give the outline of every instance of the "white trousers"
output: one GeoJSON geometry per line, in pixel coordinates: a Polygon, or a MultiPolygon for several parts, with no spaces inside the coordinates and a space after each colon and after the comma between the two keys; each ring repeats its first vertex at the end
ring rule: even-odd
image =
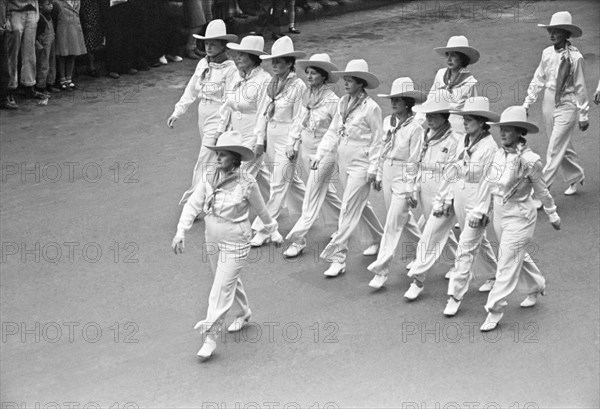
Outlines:
{"type": "Polygon", "coordinates": [[[205,321],[204,332],[208,332],[214,329],[219,329],[225,318],[226,314],[235,303],[240,310],[242,316],[248,315],[250,311],[247,298],[240,275],[249,251],[249,241],[252,237],[249,222],[232,223],[212,215],[207,215],[205,219],[206,240],[205,244],[206,254],[209,259],[214,278],[208,301],[208,308],[205,321]]]}
{"type": "Polygon", "coordinates": [[[215,145],[215,136],[219,122],[219,117],[218,113],[219,105],[215,104],[199,103],[198,108],[198,122],[200,138],[202,144],[199,153],[196,164],[194,168],[191,186],[186,190],[181,199],[179,204],[182,205],[186,203],[189,197],[200,183],[206,181],[214,172],[216,168],[216,153],[206,148],[206,145],[211,146],[215,145]]]}
{"type": "Polygon", "coordinates": [[[405,253],[407,249],[406,245],[407,241],[416,246],[420,239],[421,235],[421,231],[409,210],[410,209],[406,198],[412,194],[407,192],[407,185],[405,182],[407,167],[405,163],[399,161],[385,160],[383,167],[382,188],[387,209],[387,215],[382,239],[380,245],[380,249],[376,260],[368,266],[368,270],[376,274],[388,275],[389,271],[389,267],[394,257],[401,238],[404,234],[405,241],[403,241],[402,251],[405,253]]]}
{"type": "Polygon", "coordinates": [[[507,304],[506,299],[516,288],[520,278],[524,281],[528,294],[539,292],[545,288],[545,280],[540,271],[527,252],[527,247],[531,242],[535,230],[537,215],[537,210],[531,198],[523,202],[508,202],[503,205],[500,196],[494,196],[494,212],[493,223],[496,234],[500,241],[498,253],[498,265],[495,284],[489,294],[485,307],[486,311],[499,313],[503,311],[507,304]]]}
{"type": "Polygon", "coordinates": [[[544,122],[547,134],[550,135],[547,152],[546,163],[543,170],[543,174],[547,187],[552,184],[555,176],[560,168],[564,179],[568,184],[574,184],[583,180],[585,176],[583,168],[571,140],[574,133],[577,128],[578,120],[578,114],[574,95],[566,95],[562,97],[561,101],[557,107],[555,105],[555,94],[553,90],[545,89],[544,99],[542,107],[544,122]]]}
{"type": "MultiPolygon", "coordinates": [[[[269,199],[266,205],[270,215],[274,219],[278,218],[285,204],[286,199],[290,213],[300,213],[305,191],[305,186],[303,182],[300,178],[297,171],[297,161],[291,161],[287,158],[286,151],[288,136],[291,124],[271,121],[267,127],[267,149],[265,161],[260,169],[260,177],[269,180],[270,192],[269,199]]],[[[261,219],[257,217],[253,222],[252,229],[258,232],[264,230],[264,225],[261,219]]]]}
{"type": "Polygon", "coordinates": [[[370,189],[370,183],[367,183],[367,172],[369,164],[368,157],[368,145],[360,143],[349,143],[342,141],[338,149],[338,154],[340,169],[340,177],[344,186],[344,191],[337,233],[319,256],[327,262],[345,263],[348,247],[348,240],[362,219],[371,239],[371,244],[379,243],[382,237],[383,231],[381,224],[368,200],[370,189]]]}

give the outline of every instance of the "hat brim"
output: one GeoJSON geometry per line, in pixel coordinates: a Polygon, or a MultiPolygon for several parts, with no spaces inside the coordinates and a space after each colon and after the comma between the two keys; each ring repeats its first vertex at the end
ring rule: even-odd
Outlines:
{"type": "Polygon", "coordinates": [[[538,27],[547,29],[550,28],[556,28],[565,30],[571,33],[571,37],[576,38],[581,37],[583,33],[581,28],[575,25],[569,24],[550,25],[538,24],[538,27]]]}
{"type": "Polygon", "coordinates": [[[246,49],[241,47],[240,44],[239,44],[231,42],[227,44],[227,48],[238,52],[242,52],[246,53],[260,56],[262,55],[266,55],[266,52],[258,50],[250,49],[246,49]]]}
{"type": "Polygon", "coordinates": [[[500,119],[500,115],[490,111],[481,111],[473,110],[469,111],[457,110],[450,110],[450,113],[453,114],[463,116],[469,116],[467,115],[483,117],[489,120],[489,122],[498,122],[500,119]]]}
{"type": "Polygon", "coordinates": [[[295,52],[291,52],[277,55],[261,55],[260,58],[264,60],[287,57],[302,58],[304,58],[308,55],[304,52],[300,51],[293,51],[295,52]]]}
{"type": "Polygon", "coordinates": [[[238,40],[238,36],[234,34],[228,34],[220,36],[212,37],[206,37],[195,34],[192,35],[197,39],[204,40],[219,40],[233,42],[238,40]]]}
{"type": "Polygon", "coordinates": [[[339,76],[339,77],[350,76],[358,78],[365,80],[367,84],[365,88],[370,89],[374,89],[379,87],[380,83],[379,79],[375,75],[368,72],[360,71],[333,71],[332,73],[339,76]]]}
{"type": "Polygon", "coordinates": [[[378,97],[385,98],[394,98],[403,97],[410,98],[414,99],[416,103],[421,103],[427,100],[427,94],[424,93],[420,91],[415,90],[413,91],[409,91],[400,93],[392,94],[377,94],[378,97]]]}
{"type": "Polygon", "coordinates": [[[469,59],[469,65],[474,64],[478,62],[480,58],[480,54],[479,51],[472,47],[458,46],[460,47],[439,47],[433,48],[437,53],[444,56],[446,52],[459,52],[465,54],[469,59]]]}
{"type": "Polygon", "coordinates": [[[254,159],[255,155],[253,151],[247,147],[235,145],[231,145],[227,146],[204,146],[208,149],[214,151],[228,151],[237,153],[241,155],[242,161],[249,161],[254,159]]]}
{"type": "Polygon", "coordinates": [[[415,106],[412,108],[413,112],[418,113],[422,113],[426,114],[431,113],[450,113],[451,109],[452,108],[441,108],[429,107],[425,105],[417,105],[419,106],[415,106]]]}
{"type": "Polygon", "coordinates": [[[506,122],[488,122],[489,125],[494,126],[510,126],[517,127],[525,129],[530,133],[538,133],[539,129],[535,124],[527,122],[521,121],[508,121],[506,122]]]}
{"type": "Polygon", "coordinates": [[[337,71],[340,69],[332,63],[324,61],[299,60],[297,59],[296,64],[300,69],[304,70],[308,67],[316,67],[321,69],[327,72],[329,76],[328,81],[334,83],[339,81],[339,76],[333,74],[333,71],[337,71]]]}

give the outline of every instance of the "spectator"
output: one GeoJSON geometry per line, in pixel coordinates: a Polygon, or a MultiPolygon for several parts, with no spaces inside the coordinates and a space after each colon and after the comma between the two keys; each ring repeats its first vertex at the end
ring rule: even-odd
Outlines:
{"type": "Polygon", "coordinates": [[[280,0],[271,0],[270,6],[268,6],[268,9],[263,7],[262,11],[259,16],[257,23],[257,28],[256,33],[262,35],[267,31],[271,31],[273,40],[277,40],[283,36],[281,27],[289,23],[288,32],[295,34],[300,34],[300,31],[295,28],[295,0],[286,0],[285,3],[280,0]]]}
{"type": "Polygon", "coordinates": [[[100,3],[96,0],[81,0],[80,19],[86,48],[88,52],[88,64],[87,75],[94,77],[99,77],[95,64],[96,54],[103,44],[104,40],[104,35],[101,20],[101,14],[100,3]]]}
{"type": "Polygon", "coordinates": [[[83,33],[79,17],[79,13],[81,4],[81,0],[56,0],[56,5],[59,10],[58,21],[56,33],[56,54],[59,56],[58,61],[58,71],[61,90],[72,90],[76,87],[72,80],[74,68],[75,57],[87,53],[83,36],[83,33]]]}
{"type": "MultiPolygon", "coordinates": [[[[9,80],[8,67],[8,58],[0,58],[0,109],[19,109],[14,99],[9,100],[7,90],[9,80]]],[[[0,0],[0,55],[7,55],[5,45],[5,37],[7,21],[6,16],[6,2],[0,0]]]]}
{"type": "Polygon", "coordinates": [[[105,23],[106,45],[106,52],[108,76],[114,79],[119,78],[120,74],[136,74],[137,70],[133,66],[134,47],[133,43],[135,40],[133,36],[132,23],[132,15],[133,9],[127,0],[104,0],[103,5],[103,20],[105,23]]]}
{"type": "Polygon", "coordinates": [[[188,30],[188,34],[185,53],[184,54],[185,57],[196,60],[205,55],[197,47],[196,39],[193,34],[199,35],[207,21],[205,17],[202,0],[183,0],[183,10],[185,25],[188,30]]]}
{"type": "Polygon", "coordinates": [[[39,6],[40,16],[37,27],[36,50],[36,90],[41,93],[54,92],[60,91],[53,86],[56,80],[55,34],[53,20],[52,21],[53,0],[39,0],[39,6]]]}

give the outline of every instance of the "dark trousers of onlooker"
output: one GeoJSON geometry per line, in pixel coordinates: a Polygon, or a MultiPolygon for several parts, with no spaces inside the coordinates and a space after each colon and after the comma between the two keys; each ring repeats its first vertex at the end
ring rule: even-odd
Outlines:
{"type": "Polygon", "coordinates": [[[37,71],[36,76],[36,84],[39,89],[45,89],[49,85],[54,84],[56,79],[56,67],[55,44],[55,32],[51,24],[42,36],[38,36],[36,47],[36,67],[37,71]]]}
{"type": "Polygon", "coordinates": [[[134,67],[135,51],[134,42],[140,40],[134,37],[133,20],[133,9],[129,3],[123,3],[104,9],[105,15],[103,19],[105,23],[106,48],[107,70],[109,73],[113,72],[119,74],[126,73],[134,67]]]}

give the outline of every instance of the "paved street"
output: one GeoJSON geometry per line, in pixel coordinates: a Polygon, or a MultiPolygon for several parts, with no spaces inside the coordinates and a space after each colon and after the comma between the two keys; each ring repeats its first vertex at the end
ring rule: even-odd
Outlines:
{"type": "MultiPolygon", "coordinates": [[[[352,240],[346,275],[326,280],[322,273],[328,266],[317,258],[333,229],[321,221],[308,233],[309,248],[299,260],[284,260],[281,249],[271,245],[252,251],[243,279],[253,312],[253,325],[238,334],[223,334],[214,357],[204,364],[195,358],[202,341],[192,325],[204,317],[212,278],[206,258],[203,223],[197,223],[186,239],[185,254],[175,256],[170,247],[181,209],[177,204],[189,183],[200,145],[195,106],[169,130],[165,123],[194,69],[194,61],[187,60],[116,80],[79,78],[80,90],[52,98],[46,107],[23,101],[20,111],[1,111],[0,152],[1,318],[2,326],[0,396],[3,409],[87,407],[136,408],[202,407],[206,409],[288,407],[512,408],[517,409],[599,407],[599,363],[599,107],[591,104],[589,131],[576,133],[574,143],[586,170],[585,184],[575,196],[562,195],[567,186],[559,177],[551,190],[562,218],[563,230],[554,231],[541,211],[531,254],[548,280],[546,296],[532,309],[519,308],[525,293],[514,293],[498,331],[480,334],[486,296],[476,291],[484,277],[478,277],[454,319],[442,316],[446,300],[448,261],[439,261],[430,272],[422,298],[410,304],[401,296],[410,284],[402,258],[394,260],[394,271],[383,290],[375,293],[367,286],[372,276],[365,268],[373,259],[361,255],[365,245],[358,235],[352,240]]],[[[445,62],[432,48],[445,45],[451,35],[465,34],[483,57],[471,69],[496,112],[521,102],[544,48],[550,45],[546,31],[537,27],[566,6],[585,34],[573,43],[584,54],[587,89],[590,99],[600,77],[598,1],[559,2],[417,2],[331,17],[301,24],[302,35],[294,37],[296,48],[310,53],[327,52],[342,70],[350,59],[365,58],[383,83],[372,95],[388,92],[394,78],[407,75],[429,90],[435,73],[445,62]]],[[[531,117],[543,130],[527,137],[532,148],[544,158],[547,145],[539,102],[531,110],[531,117]]],[[[382,222],[386,219],[382,193],[371,192],[371,200],[382,222]]],[[[286,235],[296,220],[283,215],[279,230],[286,235]]],[[[375,98],[386,115],[391,110],[386,99],[375,98]]]]}

